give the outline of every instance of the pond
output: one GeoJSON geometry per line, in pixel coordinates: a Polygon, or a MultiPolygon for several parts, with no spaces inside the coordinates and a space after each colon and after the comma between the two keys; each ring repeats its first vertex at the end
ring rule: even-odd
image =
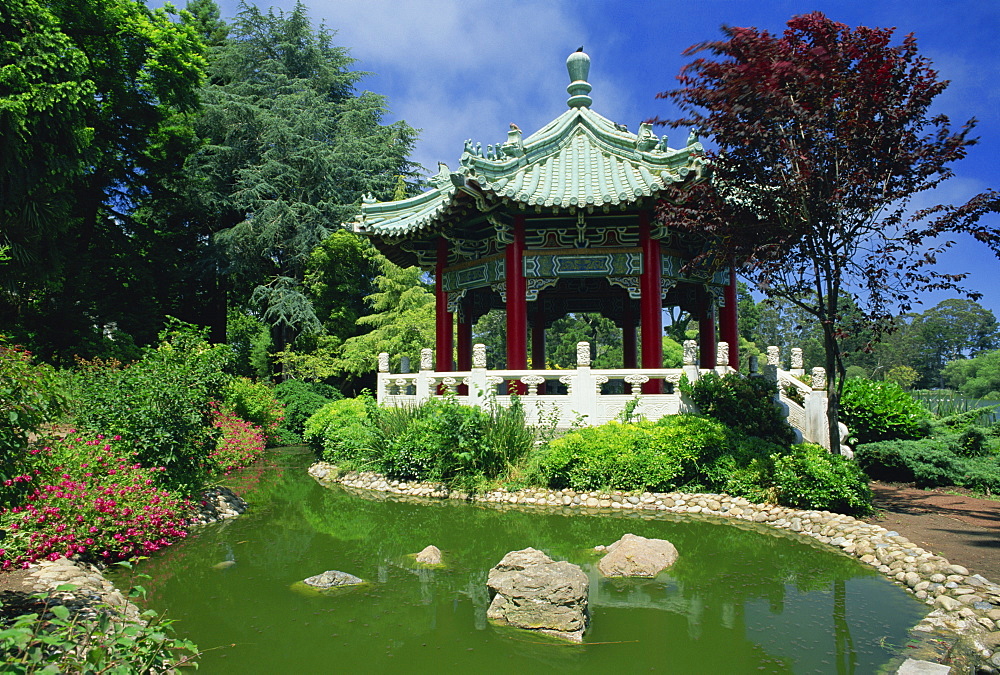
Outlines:
{"type": "Polygon", "coordinates": [[[304,472],[313,457],[305,449],[281,449],[268,462],[243,472],[234,486],[253,504],[247,514],[234,521],[213,525],[141,565],[149,605],[177,620],[178,632],[207,650],[200,671],[210,673],[350,672],[446,672],[461,669],[479,672],[555,672],[662,671],[681,673],[876,673],[903,650],[910,629],[925,613],[927,608],[866,566],[831,549],[766,527],[664,515],[621,514],[571,516],[449,501],[362,498],[339,488],[323,488],[304,472]],[[530,546],[582,566],[591,578],[591,625],[582,645],[568,646],[531,633],[493,627],[486,620],[488,570],[508,552],[530,546]],[[597,575],[594,545],[613,543],[626,532],[671,540],[681,555],[674,567],[653,581],[606,580],[597,575]],[[290,590],[294,582],[329,569],[345,570],[372,582],[368,586],[330,597],[307,597],[290,590]],[[448,567],[438,570],[414,569],[407,556],[430,544],[443,549],[448,567]]]}

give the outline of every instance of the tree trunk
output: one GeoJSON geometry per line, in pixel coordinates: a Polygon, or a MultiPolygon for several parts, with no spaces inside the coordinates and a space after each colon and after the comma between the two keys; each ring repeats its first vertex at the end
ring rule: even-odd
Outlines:
{"type": "Polygon", "coordinates": [[[824,325],[824,341],[827,381],[827,418],[829,429],[830,452],[834,454],[841,454],[841,438],[839,426],[839,411],[841,383],[842,377],[839,371],[837,355],[838,347],[836,340],[829,325],[824,325]]]}

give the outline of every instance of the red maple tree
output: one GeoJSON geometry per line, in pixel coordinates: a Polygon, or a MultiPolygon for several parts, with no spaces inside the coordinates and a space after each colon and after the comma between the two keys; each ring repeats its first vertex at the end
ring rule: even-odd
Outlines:
{"type": "Polygon", "coordinates": [[[931,103],[948,86],[919,52],[912,33],[894,46],[892,28],[850,28],[818,12],[792,17],[781,36],[756,28],[722,27],[726,39],[692,45],[684,55],[703,54],[686,65],[678,77],[681,87],[657,95],[676,103],[687,117],[656,123],[690,127],[716,142],[718,150],[711,152],[713,179],[687,191],[678,190],[659,206],[658,217],[671,228],[709,234],[716,245],[704,255],[733,262],[768,296],[788,299],[822,324],[828,377],[831,448],[840,448],[838,412],[844,372],[840,344],[843,338],[862,330],[874,339],[892,327],[892,317],[908,309],[922,291],[950,289],[975,299],[980,295],[962,287],[965,274],[949,274],[936,269],[937,255],[954,244],[949,235],[970,234],[1000,255],[1000,229],[979,224],[984,213],[998,210],[1000,193],[988,191],[959,206],[943,205],[914,211],[911,199],[953,177],[950,165],[966,156],[975,119],[954,130],[946,116],[930,114],[931,103]],[[860,324],[855,312],[849,322],[840,312],[848,295],[862,311],[860,324]]]}

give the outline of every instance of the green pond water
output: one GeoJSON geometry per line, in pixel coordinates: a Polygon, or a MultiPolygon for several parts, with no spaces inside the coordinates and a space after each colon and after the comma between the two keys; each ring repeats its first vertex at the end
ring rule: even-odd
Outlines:
{"type": "Polygon", "coordinates": [[[208,527],[141,565],[148,605],[177,620],[177,631],[207,650],[200,671],[208,673],[415,672],[617,672],[724,673],[874,673],[899,659],[908,632],[926,608],[866,566],[831,549],[762,527],[729,525],[717,520],[626,514],[564,516],[529,510],[441,501],[362,498],[339,488],[323,488],[304,472],[313,457],[302,449],[283,449],[237,478],[233,486],[253,504],[242,518],[208,527]],[[531,546],[582,566],[590,577],[591,625],[581,646],[568,646],[532,633],[494,627],[484,618],[489,600],[485,584],[488,571],[506,552],[531,546]],[[654,580],[618,581],[598,577],[593,546],[613,543],[626,532],[671,540],[681,555],[674,567],[654,580]],[[369,586],[327,597],[307,597],[291,590],[292,583],[330,569],[346,571],[370,581],[369,586]],[[407,556],[430,544],[438,546],[446,555],[446,569],[415,569],[407,556]]]}

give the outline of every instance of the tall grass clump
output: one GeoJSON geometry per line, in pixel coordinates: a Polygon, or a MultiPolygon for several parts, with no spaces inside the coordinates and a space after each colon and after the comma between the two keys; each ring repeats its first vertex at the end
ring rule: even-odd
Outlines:
{"type": "Polygon", "coordinates": [[[305,439],[325,460],[348,467],[377,471],[393,478],[442,482],[451,486],[471,489],[503,476],[530,451],[535,439],[534,431],[525,425],[524,408],[516,397],[508,409],[495,404],[486,409],[462,405],[452,397],[433,398],[416,406],[381,407],[369,395],[356,399],[346,399],[329,403],[315,413],[305,424],[305,439]]]}

